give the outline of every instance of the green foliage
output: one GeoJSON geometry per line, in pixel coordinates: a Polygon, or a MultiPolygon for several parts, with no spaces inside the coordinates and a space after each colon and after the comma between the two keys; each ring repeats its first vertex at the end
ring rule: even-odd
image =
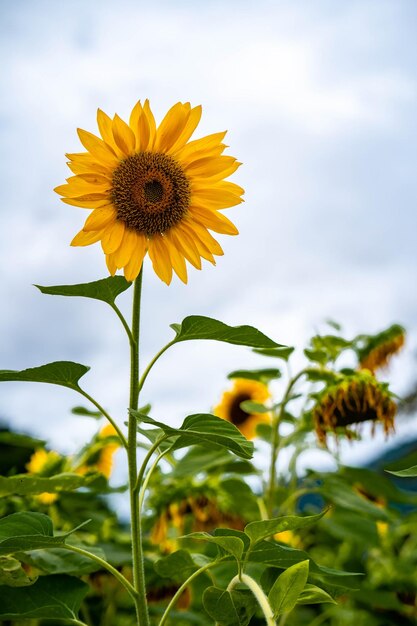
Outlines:
{"type": "Polygon", "coordinates": [[[250,591],[234,590],[230,592],[213,586],[207,588],[204,593],[203,600],[204,608],[213,620],[214,620],[221,626],[247,626],[256,610],[256,601],[250,591]]]}
{"type": "Polygon", "coordinates": [[[252,545],[253,545],[266,538],[289,530],[293,530],[306,527],[317,522],[325,515],[326,511],[317,515],[304,517],[290,516],[266,520],[250,522],[245,528],[244,531],[249,537],[252,545]]]}
{"type": "Polygon", "coordinates": [[[411,467],[400,470],[395,471],[389,470],[385,470],[389,473],[399,477],[407,478],[413,478],[417,477],[417,465],[411,467]]]}
{"type": "Polygon", "coordinates": [[[90,368],[80,364],[68,361],[57,361],[37,367],[27,369],[19,371],[5,370],[0,370],[0,382],[12,381],[31,382],[46,383],[60,385],[78,391],[80,388],[78,384],[80,378],[86,374],[90,368]]]}
{"type": "Polygon", "coordinates": [[[262,383],[267,384],[272,380],[277,379],[281,377],[281,373],[279,369],[275,368],[267,368],[269,369],[245,370],[236,370],[228,374],[229,379],[241,378],[258,381],[262,383]]]}
{"type": "Polygon", "coordinates": [[[66,296],[76,296],[89,298],[99,300],[114,306],[115,298],[130,287],[132,283],[128,282],[123,276],[114,276],[88,283],[71,285],[49,286],[34,285],[44,294],[66,296]]]}
{"type": "Polygon", "coordinates": [[[294,608],[301,593],[304,588],[308,578],[309,570],[309,561],[305,560],[290,567],[282,573],[280,575],[272,587],[268,595],[268,599],[276,617],[282,614],[290,611],[294,608]]]}

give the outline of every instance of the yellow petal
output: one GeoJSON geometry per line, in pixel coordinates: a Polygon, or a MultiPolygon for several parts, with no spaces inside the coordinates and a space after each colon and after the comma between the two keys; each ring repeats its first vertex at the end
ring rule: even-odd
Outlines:
{"type": "Polygon", "coordinates": [[[199,139],[188,142],[185,146],[179,148],[175,151],[178,158],[182,160],[186,160],[195,153],[205,150],[210,150],[210,149],[218,146],[222,141],[226,134],[226,130],[225,132],[216,133],[209,135],[199,139]]]}
{"type": "Polygon", "coordinates": [[[117,219],[115,222],[109,224],[104,230],[102,239],[101,243],[104,254],[110,254],[116,251],[119,247],[121,243],[125,229],[125,223],[117,219]]]}
{"type": "Polygon", "coordinates": [[[167,152],[173,145],[181,134],[185,127],[190,113],[190,108],[178,101],[166,114],[158,128],[155,141],[154,148],[157,151],[162,151],[167,152]]]}
{"type": "Polygon", "coordinates": [[[135,132],[138,124],[139,119],[142,114],[142,106],[140,100],[134,106],[130,115],[129,121],[129,125],[133,132],[135,132]]]}
{"type": "Polygon", "coordinates": [[[192,199],[191,201],[193,205],[206,207],[214,209],[223,209],[232,207],[241,203],[244,201],[243,199],[233,193],[215,189],[205,189],[197,188],[192,193],[192,199]]]}
{"type": "Polygon", "coordinates": [[[112,205],[108,205],[108,206],[97,208],[90,214],[86,221],[84,225],[83,230],[88,231],[93,231],[100,230],[107,226],[110,222],[115,221],[116,217],[116,211],[112,205]]]}
{"type": "Polygon", "coordinates": [[[104,141],[115,153],[119,157],[124,155],[123,151],[119,149],[115,141],[113,134],[113,123],[111,118],[105,113],[99,109],[97,111],[97,122],[100,133],[104,141]]]}
{"type": "Polygon", "coordinates": [[[130,260],[135,249],[137,244],[137,235],[134,230],[125,229],[122,241],[118,249],[114,254],[115,261],[118,268],[122,268],[127,265],[130,260]]]}
{"type": "Polygon", "coordinates": [[[175,142],[170,148],[169,153],[174,152],[180,148],[185,145],[194,132],[198,125],[200,121],[202,113],[202,108],[200,104],[199,106],[192,108],[190,112],[186,123],[182,131],[175,142]]]}
{"type": "Polygon", "coordinates": [[[185,166],[185,169],[188,174],[203,178],[208,177],[215,176],[222,173],[235,164],[236,160],[234,157],[228,156],[221,156],[216,158],[208,157],[199,159],[185,166]]]}
{"type": "Polygon", "coordinates": [[[175,272],[182,282],[187,283],[187,270],[185,260],[183,255],[179,251],[177,247],[173,244],[171,239],[165,237],[165,243],[167,248],[171,259],[172,266],[175,272]]]}
{"type": "Polygon", "coordinates": [[[124,273],[126,280],[131,281],[135,280],[139,274],[147,248],[147,241],[145,236],[137,234],[137,236],[135,249],[128,263],[124,268],[124,273]]]}
{"type": "Polygon", "coordinates": [[[198,250],[200,256],[215,265],[216,263],[212,253],[202,240],[198,235],[194,227],[196,223],[190,224],[189,222],[185,222],[182,224],[184,231],[185,229],[193,240],[198,250]]]}
{"type": "Polygon", "coordinates": [[[216,211],[200,207],[194,207],[190,207],[190,212],[195,220],[207,228],[216,232],[223,234],[234,235],[238,235],[238,230],[230,220],[216,211]]]}
{"type": "MultiPolygon", "coordinates": [[[[89,209],[101,207],[106,205],[110,202],[108,196],[102,196],[102,194],[99,194],[101,199],[84,199],[79,197],[73,198],[64,198],[66,197],[61,198],[61,201],[72,206],[75,206],[89,209]]],[[[90,196],[94,196],[96,194],[90,194],[90,196]]]]}
{"type": "Polygon", "coordinates": [[[146,99],[143,107],[143,111],[147,119],[149,130],[149,139],[147,149],[152,150],[153,149],[156,133],[156,126],[155,119],[152,112],[150,108],[149,101],[150,100],[146,99]]]}
{"type": "Polygon", "coordinates": [[[87,231],[81,230],[74,238],[71,242],[70,246],[86,246],[95,243],[101,239],[103,232],[102,230],[96,231],[87,231]]]}
{"type": "MultiPolygon", "coordinates": [[[[202,242],[212,254],[219,256],[223,256],[224,252],[220,245],[217,241],[206,228],[197,222],[193,221],[190,225],[192,229],[202,242]]],[[[189,225],[188,220],[185,224],[189,225]]]]}
{"type": "MultiPolygon", "coordinates": [[[[240,167],[241,163],[236,161],[229,166],[229,167],[222,171],[217,174],[209,176],[204,176],[202,177],[200,173],[198,176],[193,174],[192,177],[193,182],[195,185],[200,184],[202,186],[216,182],[220,181],[226,178],[232,174],[240,167]]],[[[221,158],[226,158],[225,156],[221,158]]]]}
{"type": "Polygon", "coordinates": [[[168,231],[165,236],[172,241],[172,242],[191,264],[197,269],[201,270],[201,259],[196,244],[187,232],[181,228],[181,225],[177,225],[168,231]]]}
{"type": "MultiPolygon", "coordinates": [[[[93,185],[106,185],[109,189],[111,186],[111,176],[105,175],[98,173],[82,173],[77,176],[78,179],[86,182],[93,185]]],[[[67,179],[67,183],[71,181],[76,177],[72,177],[69,179],[67,179]]]]}
{"type": "Polygon", "coordinates": [[[116,114],[114,117],[113,122],[112,128],[114,139],[116,144],[123,153],[127,156],[133,153],[135,149],[135,144],[136,140],[135,136],[133,132],[127,124],[116,114]]]}
{"type": "Polygon", "coordinates": [[[101,163],[115,167],[118,165],[118,160],[113,150],[104,141],[87,131],[81,129],[77,129],[78,134],[81,142],[88,152],[96,158],[101,163]]]}
{"type": "Polygon", "coordinates": [[[114,254],[110,254],[105,256],[106,260],[106,264],[109,272],[113,277],[116,273],[117,269],[117,267],[114,260],[114,254]]]}
{"type": "Polygon", "coordinates": [[[74,174],[93,173],[97,173],[105,175],[110,175],[109,170],[105,166],[101,165],[97,162],[92,163],[88,162],[80,162],[74,161],[72,162],[70,161],[66,163],[70,169],[74,174]]]}
{"type": "Polygon", "coordinates": [[[160,235],[154,235],[149,241],[149,256],[152,262],[153,268],[155,272],[163,282],[169,285],[172,279],[172,265],[169,253],[162,236],[160,235]]]}

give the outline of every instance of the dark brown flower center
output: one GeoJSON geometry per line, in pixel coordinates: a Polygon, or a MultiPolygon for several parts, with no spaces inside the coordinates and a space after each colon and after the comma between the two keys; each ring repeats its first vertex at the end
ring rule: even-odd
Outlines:
{"type": "Polygon", "coordinates": [[[115,170],[113,174],[111,197],[117,212],[117,219],[121,220],[131,229],[148,236],[165,232],[183,219],[189,207],[191,194],[189,181],[180,165],[173,158],[166,154],[147,152],[139,152],[123,160],[115,170]]]}
{"type": "Polygon", "coordinates": [[[240,393],[234,397],[230,407],[230,421],[236,426],[242,425],[249,417],[249,414],[240,407],[240,404],[245,401],[251,399],[250,395],[246,393],[240,393]]]}

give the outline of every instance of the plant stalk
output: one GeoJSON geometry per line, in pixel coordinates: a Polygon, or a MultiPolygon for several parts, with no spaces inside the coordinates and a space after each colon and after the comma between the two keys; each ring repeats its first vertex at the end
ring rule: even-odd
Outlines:
{"type": "Polygon", "coordinates": [[[276,623],[272,609],[264,592],[255,580],[246,574],[241,574],[241,576],[235,576],[230,582],[227,589],[230,593],[237,584],[242,583],[246,585],[251,591],[255,597],[264,615],[267,626],[276,626],[276,623]]]}
{"type": "MultiPolygon", "coordinates": [[[[149,626],[149,619],[146,595],[146,586],[144,568],[144,560],[142,540],[141,517],[138,498],[140,485],[137,485],[137,425],[136,418],[129,413],[128,428],[128,461],[131,522],[133,570],[133,583],[137,594],[135,602],[138,626],[149,626]]],[[[143,268],[134,283],[131,336],[130,344],[131,350],[130,389],[129,409],[137,410],[139,397],[139,347],[140,325],[140,314],[142,279],[143,268]]]]}

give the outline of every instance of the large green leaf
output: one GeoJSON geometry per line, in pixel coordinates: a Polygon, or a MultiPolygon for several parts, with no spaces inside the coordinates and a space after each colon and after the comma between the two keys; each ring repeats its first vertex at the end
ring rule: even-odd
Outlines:
{"type": "Polygon", "coordinates": [[[81,476],[77,474],[63,473],[50,477],[46,477],[24,474],[7,477],[0,476],[0,497],[16,494],[17,495],[31,495],[43,493],[55,493],[61,491],[72,491],[81,487],[85,487],[93,483],[95,476],[81,476]]]}
{"type": "Polygon", "coordinates": [[[111,305],[113,305],[117,296],[128,289],[132,283],[128,282],[123,276],[115,276],[88,283],[70,285],[48,286],[34,285],[44,294],[66,296],[78,296],[90,298],[106,302],[111,305]]]}
{"type": "Polygon", "coordinates": [[[53,619],[58,620],[77,619],[80,606],[82,601],[89,589],[88,585],[77,578],[65,575],[40,577],[33,585],[22,588],[15,588],[0,586],[0,618],[12,620],[35,619],[53,619]]]}
{"type": "Polygon", "coordinates": [[[191,539],[202,540],[216,545],[228,553],[235,557],[238,562],[240,561],[244,550],[244,543],[240,538],[231,536],[223,537],[214,536],[206,532],[194,532],[181,537],[181,539],[191,539]]]}
{"type": "Polygon", "coordinates": [[[179,324],[172,324],[171,328],[175,331],[176,335],[174,343],[191,340],[214,340],[237,345],[247,346],[255,348],[275,348],[281,346],[254,327],[246,325],[233,327],[209,317],[195,315],[187,317],[179,324]]]}
{"type": "Polygon", "coordinates": [[[52,520],[47,516],[43,514],[34,512],[18,512],[5,517],[0,520],[0,556],[7,555],[22,551],[33,550],[40,548],[56,547],[64,544],[67,537],[80,527],[59,536],[54,536],[52,520]]]}
{"type": "Polygon", "coordinates": [[[178,550],[158,560],[154,563],[154,567],[159,576],[172,579],[178,582],[183,582],[202,565],[197,563],[194,559],[194,555],[191,555],[187,550],[178,550]]]}
{"type": "Polygon", "coordinates": [[[57,361],[40,366],[19,371],[7,370],[0,370],[0,382],[14,381],[48,383],[54,384],[70,388],[76,390],[80,389],[78,383],[81,377],[85,375],[90,369],[88,366],[68,361],[57,361]]]}
{"type": "Polygon", "coordinates": [[[249,536],[252,545],[272,535],[290,530],[294,530],[308,526],[317,522],[325,515],[326,511],[325,511],[317,515],[301,517],[297,516],[285,516],[267,520],[251,522],[245,526],[244,532],[249,536]]]}
{"type": "Polygon", "coordinates": [[[417,465],[404,469],[395,471],[385,470],[386,471],[391,474],[400,477],[408,477],[413,478],[417,477],[417,465]]]}
{"type": "Polygon", "coordinates": [[[172,475],[176,477],[181,477],[194,474],[198,472],[208,472],[212,473],[219,472],[223,473],[227,472],[242,473],[256,473],[256,469],[250,462],[238,459],[230,452],[223,448],[208,448],[203,445],[196,445],[189,448],[186,453],[176,464],[174,469],[172,475]]]}
{"type": "Polygon", "coordinates": [[[151,424],[163,430],[163,432],[171,437],[176,437],[171,449],[174,450],[189,446],[196,444],[220,447],[228,449],[241,458],[248,459],[252,457],[253,453],[253,443],[248,441],[232,423],[210,414],[196,414],[186,417],[181,427],[177,429],[158,421],[154,420],[148,416],[137,411],[130,411],[139,421],[151,424]]]}
{"type": "Polygon", "coordinates": [[[205,609],[212,619],[216,621],[221,626],[247,626],[256,610],[257,604],[255,599],[250,591],[234,590],[230,592],[213,586],[206,589],[203,596],[203,604],[205,609]]]}
{"type": "Polygon", "coordinates": [[[286,570],[277,578],[268,595],[268,599],[276,617],[282,613],[286,613],[292,610],[296,604],[299,597],[307,582],[309,571],[309,561],[305,560],[292,566],[286,570]]]}
{"type": "MultiPolygon", "coordinates": [[[[94,561],[89,558],[77,553],[72,552],[65,548],[52,548],[48,549],[40,549],[29,552],[25,555],[24,560],[33,566],[49,574],[66,574],[80,576],[102,569],[102,567],[94,561]]],[[[102,550],[96,546],[84,546],[87,551],[104,559],[107,557],[102,550]]]]}
{"type": "Polygon", "coordinates": [[[267,369],[247,370],[235,370],[228,374],[228,379],[233,379],[240,378],[252,380],[266,384],[273,380],[281,377],[281,373],[279,369],[275,368],[265,368],[267,369]]]}

